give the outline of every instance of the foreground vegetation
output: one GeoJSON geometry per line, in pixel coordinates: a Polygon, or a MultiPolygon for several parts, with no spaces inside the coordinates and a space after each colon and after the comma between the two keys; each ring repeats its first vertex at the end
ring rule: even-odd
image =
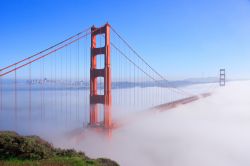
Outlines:
{"type": "Polygon", "coordinates": [[[91,159],[82,152],[77,152],[72,149],[68,150],[64,150],[59,148],[55,148],[50,144],[39,137],[35,136],[21,136],[14,132],[4,131],[0,133],[0,165],[13,166],[11,165],[22,166],[48,166],[52,165],[59,166],[83,166],[87,165],[108,166],[117,166],[118,164],[111,160],[102,158],[96,159],[91,159]]]}

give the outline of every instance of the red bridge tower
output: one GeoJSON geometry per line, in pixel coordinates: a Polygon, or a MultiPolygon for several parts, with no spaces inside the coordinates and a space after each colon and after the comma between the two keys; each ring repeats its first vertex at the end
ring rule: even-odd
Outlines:
{"type": "Polygon", "coordinates": [[[90,125],[97,125],[98,121],[98,108],[97,104],[104,104],[104,127],[106,128],[110,128],[112,124],[111,117],[111,105],[112,101],[111,94],[111,76],[110,55],[110,26],[107,22],[103,27],[97,28],[94,26],[92,26],[91,31],[91,57],[90,78],[90,125]],[[104,47],[101,47],[97,48],[96,45],[96,36],[98,35],[102,35],[104,34],[105,36],[105,43],[104,47]],[[104,79],[104,94],[98,94],[98,85],[97,78],[99,77],[103,77],[104,79]],[[102,69],[97,69],[97,55],[102,56],[104,56],[104,62],[105,60],[104,68],[102,69]]]}

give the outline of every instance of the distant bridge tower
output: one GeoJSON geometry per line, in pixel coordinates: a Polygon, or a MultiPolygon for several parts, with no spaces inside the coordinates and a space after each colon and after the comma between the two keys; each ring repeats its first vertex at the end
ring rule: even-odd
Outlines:
{"type": "Polygon", "coordinates": [[[225,69],[220,69],[220,81],[219,79],[220,83],[220,86],[225,86],[226,78],[225,69]]]}
{"type": "Polygon", "coordinates": [[[97,104],[104,104],[104,127],[108,129],[111,125],[111,111],[110,109],[112,101],[111,96],[111,73],[110,58],[111,60],[110,53],[110,25],[106,23],[103,27],[97,28],[94,26],[92,26],[91,31],[91,58],[90,79],[90,125],[96,125],[98,122],[98,108],[97,104]],[[105,36],[105,43],[104,47],[101,47],[97,48],[96,45],[96,36],[98,35],[102,35],[104,34],[105,36]],[[103,77],[104,79],[104,94],[98,94],[98,85],[97,78],[99,77],[103,77]],[[104,62],[105,60],[104,68],[100,69],[97,69],[97,55],[102,56],[104,56],[104,62]]]}

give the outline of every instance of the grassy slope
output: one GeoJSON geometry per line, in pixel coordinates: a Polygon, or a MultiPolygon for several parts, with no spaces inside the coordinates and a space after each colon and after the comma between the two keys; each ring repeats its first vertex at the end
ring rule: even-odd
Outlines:
{"type": "Polygon", "coordinates": [[[99,165],[103,165],[100,161],[100,164],[98,161],[90,160],[85,160],[80,157],[53,157],[49,159],[35,160],[23,160],[14,158],[1,161],[0,160],[0,165],[4,165],[9,166],[7,165],[16,166],[40,166],[49,165],[62,166],[60,165],[69,166],[76,166],[99,165]]]}
{"type": "Polygon", "coordinates": [[[94,165],[115,166],[119,164],[111,160],[102,158],[94,160],[95,159],[91,159],[81,152],[77,152],[71,149],[70,150],[66,150],[55,148],[47,142],[36,136],[21,136],[14,132],[0,132],[0,165],[16,165],[29,166],[34,165],[41,166],[39,165],[46,166],[50,165],[67,166],[75,166],[94,165]]]}

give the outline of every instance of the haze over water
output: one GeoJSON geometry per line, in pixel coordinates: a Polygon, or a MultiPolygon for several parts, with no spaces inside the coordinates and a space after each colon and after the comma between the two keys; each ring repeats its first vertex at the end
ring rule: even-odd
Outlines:
{"type": "MultiPolygon", "coordinates": [[[[164,112],[160,112],[156,110],[147,109],[155,105],[155,102],[162,100],[162,96],[155,94],[155,92],[160,89],[155,87],[141,88],[137,87],[136,90],[139,94],[146,90],[152,94],[151,102],[146,105],[142,102],[143,98],[138,98],[137,102],[138,106],[131,101],[123,101],[125,105],[114,104],[112,111],[112,119],[116,127],[111,130],[93,127],[89,127],[89,104],[88,95],[89,91],[85,90],[80,91],[78,99],[78,91],[70,90],[45,90],[43,98],[40,91],[32,91],[32,98],[31,113],[29,109],[29,91],[21,90],[17,92],[17,108],[16,113],[14,108],[13,101],[9,100],[13,95],[13,91],[3,91],[5,98],[3,104],[3,109],[0,113],[0,130],[14,130],[21,134],[30,135],[38,135],[47,140],[58,147],[67,148],[74,148],[83,151],[92,157],[108,157],[118,161],[122,165],[140,164],[147,165],[163,165],[167,162],[176,161],[171,156],[172,151],[166,150],[173,146],[170,146],[172,137],[168,137],[170,133],[165,133],[166,129],[172,131],[174,128],[178,130],[177,126],[171,129],[173,120],[169,120],[175,110],[171,110],[164,112]],[[164,121],[162,115],[167,116],[164,121]],[[168,159],[162,156],[168,156],[168,159]],[[44,102],[42,107],[41,102],[44,102]],[[165,153],[161,155],[158,153],[165,153]]],[[[217,83],[211,83],[209,84],[197,84],[185,87],[184,89],[195,94],[199,94],[212,91],[218,87],[217,83]]],[[[129,88],[124,90],[123,95],[129,95],[134,89],[129,88]]],[[[102,108],[99,112],[99,118],[102,122],[104,114],[102,108]]],[[[118,90],[113,90],[113,94],[114,98],[120,95],[118,90]]],[[[166,88],[160,88],[161,92],[166,90],[166,88]]],[[[167,103],[169,98],[165,97],[167,103]]],[[[180,99],[185,96],[179,96],[180,99]]]]}

